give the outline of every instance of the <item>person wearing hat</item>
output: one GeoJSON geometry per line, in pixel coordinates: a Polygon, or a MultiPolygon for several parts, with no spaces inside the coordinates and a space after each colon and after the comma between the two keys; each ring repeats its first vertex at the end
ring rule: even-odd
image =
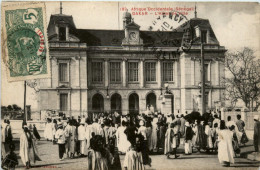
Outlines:
{"type": "Polygon", "coordinates": [[[85,153],[86,141],[86,130],[84,125],[85,123],[86,122],[82,121],[81,120],[80,125],[78,128],[78,139],[80,142],[80,153],[81,155],[79,156],[84,157],[85,153]]]}
{"type": "Polygon", "coordinates": [[[185,133],[184,135],[185,145],[184,149],[185,147],[185,155],[189,155],[192,154],[192,144],[193,132],[191,127],[189,123],[190,122],[185,122],[185,133]]]}
{"type": "Polygon", "coordinates": [[[65,147],[65,132],[63,128],[63,126],[61,122],[59,122],[58,125],[58,129],[55,134],[55,139],[56,137],[59,151],[59,159],[62,160],[64,159],[65,147]]]}
{"type": "Polygon", "coordinates": [[[254,134],[253,138],[254,140],[254,144],[255,152],[259,152],[260,142],[260,128],[259,115],[255,115],[254,118],[255,123],[254,124],[254,134]]]}

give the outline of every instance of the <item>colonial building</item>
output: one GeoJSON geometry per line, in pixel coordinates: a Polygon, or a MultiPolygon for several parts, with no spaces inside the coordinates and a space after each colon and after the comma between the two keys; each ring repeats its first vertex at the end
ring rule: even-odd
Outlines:
{"type": "Polygon", "coordinates": [[[52,15],[49,22],[48,31],[49,45],[51,65],[51,79],[40,80],[39,105],[39,110],[45,110],[49,109],[66,112],[67,116],[84,114],[93,112],[116,111],[123,113],[142,112],[147,111],[147,106],[163,113],[174,113],[197,110],[200,108],[201,100],[200,89],[201,79],[200,64],[201,48],[200,41],[193,41],[191,48],[183,47],[185,41],[198,38],[202,40],[204,44],[206,91],[206,105],[207,109],[213,109],[224,105],[224,87],[221,80],[224,75],[224,63],[223,63],[225,48],[220,45],[208,20],[195,17],[189,20],[179,27],[174,31],[141,31],[140,26],[132,20],[130,13],[126,12],[124,16],[123,30],[115,30],[77,29],[72,16],[61,14],[52,15]]]}

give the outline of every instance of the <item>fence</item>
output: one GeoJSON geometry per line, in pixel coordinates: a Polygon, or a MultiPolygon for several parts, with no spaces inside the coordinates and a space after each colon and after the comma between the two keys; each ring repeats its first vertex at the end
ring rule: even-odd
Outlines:
{"type": "Polygon", "coordinates": [[[244,109],[241,110],[243,111],[226,111],[223,109],[221,109],[221,119],[227,121],[227,117],[230,116],[231,116],[231,120],[236,121],[237,119],[237,115],[239,114],[241,115],[241,119],[245,122],[245,129],[247,134],[250,139],[254,138],[253,137],[254,123],[254,119],[253,119],[255,115],[259,115],[260,118],[260,112],[251,112],[247,111],[244,109]]]}

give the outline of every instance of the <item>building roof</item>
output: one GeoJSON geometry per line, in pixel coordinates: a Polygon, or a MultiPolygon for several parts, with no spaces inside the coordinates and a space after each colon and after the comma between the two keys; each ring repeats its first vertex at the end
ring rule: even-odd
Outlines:
{"type": "MultiPolygon", "coordinates": [[[[55,30],[55,24],[65,24],[69,26],[70,30],[70,34],[72,34],[79,38],[80,42],[87,43],[88,46],[121,46],[122,42],[125,37],[125,30],[112,30],[90,29],[77,29],[74,23],[72,16],[61,14],[51,15],[51,16],[48,28],[48,34],[49,38],[56,35],[55,30]]],[[[140,31],[140,38],[143,39],[143,45],[146,47],[150,47],[154,46],[159,47],[181,47],[184,37],[192,39],[195,35],[195,26],[203,27],[207,27],[210,32],[210,43],[219,44],[209,22],[209,20],[205,19],[197,18],[193,18],[183,24],[177,28],[176,27],[177,32],[169,31],[140,31]],[[190,28],[190,34],[185,33],[185,29],[190,28]]],[[[139,25],[130,22],[131,26],[139,27],[139,25]]]]}
{"type": "Polygon", "coordinates": [[[51,15],[49,23],[47,30],[48,32],[48,36],[50,37],[56,34],[55,29],[55,25],[58,24],[64,25],[68,25],[70,29],[70,33],[75,34],[74,32],[76,29],[76,27],[74,23],[73,18],[71,15],[57,14],[53,15],[51,15]]]}
{"type": "Polygon", "coordinates": [[[209,36],[210,38],[212,43],[214,43],[219,44],[219,43],[216,37],[212,28],[208,19],[197,18],[193,18],[189,20],[178,27],[176,28],[177,32],[185,32],[189,27],[190,31],[190,34],[186,34],[190,40],[194,39],[195,35],[195,27],[199,27],[208,28],[210,33],[209,32],[209,36]]]}
{"type": "MultiPolygon", "coordinates": [[[[77,32],[81,42],[87,43],[88,46],[121,46],[122,42],[122,41],[125,37],[125,34],[124,30],[100,30],[82,29],[78,29],[77,32]]],[[[145,46],[150,46],[154,45],[158,47],[165,47],[170,46],[170,43],[172,44],[171,46],[176,47],[180,46],[183,34],[182,32],[178,33],[176,31],[176,33],[169,31],[158,32],[154,31],[140,31],[140,36],[143,40],[144,47],[145,46]]]]}

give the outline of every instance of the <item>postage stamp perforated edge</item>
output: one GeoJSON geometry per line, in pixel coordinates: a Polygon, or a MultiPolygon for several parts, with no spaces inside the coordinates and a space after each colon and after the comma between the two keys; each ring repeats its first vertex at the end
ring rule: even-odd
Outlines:
{"type": "Polygon", "coordinates": [[[49,50],[48,40],[47,27],[46,8],[45,3],[43,2],[2,2],[2,7],[1,5],[2,10],[1,15],[1,20],[2,24],[1,25],[2,29],[1,34],[1,51],[2,61],[5,66],[5,68],[2,67],[2,72],[4,68],[5,70],[6,68],[6,74],[8,82],[21,81],[29,80],[34,79],[39,79],[50,78],[51,75],[50,70],[49,50]],[[43,22],[43,28],[45,42],[46,52],[46,61],[47,73],[45,74],[37,75],[33,75],[14,77],[10,77],[10,70],[7,62],[8,62],[9,59],[7,45],[7,33],[5,23],[5,11],[8,10],[22,9],[29,8],[36,8],[38,7],[42,8],[43,22]]]}

